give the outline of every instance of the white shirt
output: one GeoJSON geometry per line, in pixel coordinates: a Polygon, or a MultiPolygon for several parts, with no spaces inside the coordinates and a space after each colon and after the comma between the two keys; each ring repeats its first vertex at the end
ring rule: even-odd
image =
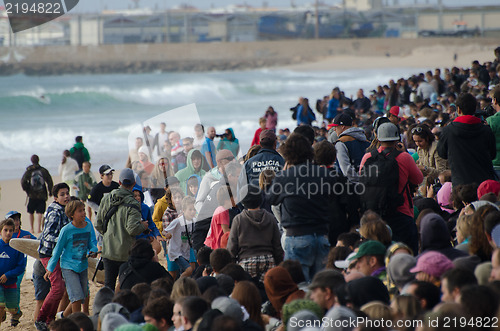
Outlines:
{"type": "Polygon", "coordinates": [[[168,256],[171,262],[175,261],[178,257],[182,256],[189,261],[190,259],[190,245],[188,239],[187,232],[189,235],[189,239],[190,237],[192,243],[192,235],[194,228],[194,224],[196,221],[196,219],[186,221],[182,215],[172,221],[164,231],[173,235],[169,242],[168,249],[168,256]],[[188,229],[186,234],[186,227],[188,229]]]}
{"type": "Polygon", "coordinates": [[[58,171],[60,175],[63,182],[71,181],[75,180],[76,172],[79,171],[79,167],[77,161],[70,157],[67,157],[65,163],[60,163],[58,169],[58,171]]]}

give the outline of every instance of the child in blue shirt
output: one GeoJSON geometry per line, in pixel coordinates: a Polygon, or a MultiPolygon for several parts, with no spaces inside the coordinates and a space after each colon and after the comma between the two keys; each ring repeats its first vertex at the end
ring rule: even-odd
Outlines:
{"type": "MultiPolygon", "coordinates": [[[[27,231],[21,229],[21,213],[17,211],[9,211],[5,216],[5,220],[10,218],[14,221],[15,227],[14,232],[12,238],[36,239],[38,239],[34,235],[27,231]]],[[[11,322],[11,326],[17,326],[20,322],[19,320],[23,313],[22,312],[19,306],[17,311],[12,317],[11,322]]],[[[24,271],[18,276],[17,283],[17,291],[19,292],[18,296],[20,297],[20,289],[22,280],[25,272],[24,271]]]]}
{"type": "Polygon", "coordinates": [[[64,226],[61,231],[52,255],[48,263],[45,277],[47,280],[56,267],[57,263],[60,258],[60,265],[63,277],[65,281],[67,292],[71,303],[72,313],[80,312],[82,303],[88,294],[88,277],[87,273],[88,265],[88,251],[95,257],[98,251],[95,239],[95,233],[92,224],[86,220],[85,213],[85,204],[78,200],[73,200],[66,205],[65,212],[71,222],[64,226]]]}
{"type": "Polygon", "coordinates": [[[141,210],[142,220],[148,222],[149,233],[143,233],[135,237],[136,240],[141,238],[149,240],[156,254],[159,254],[161,251],[161,246],[159,242],[164,240],[154,222],[153,222],[151,210],[144,202],[144,194],[142,191],[142,187],[136,184],[133,189],[134,197],[141,205],[141,210]]]}
{"type": "Polygon", "coordinates": [[[0,323],[6,319],[6,308],[10,313],[14,317],[18,310],[20,297],[17,288],[17,277],[25,271],[27,260],[25,255],[9,246],[15,227],[14,221],[11,219],[7,219],[0,222],[1,239],[0,242],[0,317],[0,323]]]}

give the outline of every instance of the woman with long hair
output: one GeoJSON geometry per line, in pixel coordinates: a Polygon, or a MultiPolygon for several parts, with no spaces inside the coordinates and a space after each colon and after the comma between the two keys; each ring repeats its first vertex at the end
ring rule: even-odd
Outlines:
{"type": "Polygon", "coordinates": [[[309,105],[309,102],[307,98],[303,98],[301,99],[301,103],[299,106],[297,110],[297,126],[304,125],[311,125],[313,121],[317,120],[316,119],[315,115],[309,105]]]}
{"type": "Polygon", "coordinates": [[[261,315],[261,306],[262,300],[259,291],[256,286],[256,285],[249,281],[241,281],[235,284],[231,297],[238,301],[240,305],[244,306],[249,314],[249,318],[263,328],[265,327],[265,325],[261,315]]]}
{"type": "MultiPolygon", "coordinates": [[[[428,187],[435,183],[428,181],[428,178],[436,180],[441,172],[448,169],[448,163],[446,159],[442,159],[438,154],[437,149],[438,142],[434,139],[436,138],[427,125],[423,124],[420,124],[411,129],[411,138],[417,147],[417,153],[419,157],[416,163],[424,176],[424,187],[422,187],[422,192],[425,197],[427,194],[428,187]]],[[[437,191],[432,193],[437,194],[437,191]]]]}
{"type": "Polygon", "coordinates": [[[157,162],[151,174],[151,183],[153,188],[163,188],[165,185],[165,179],[169,177],[174,175],[171,165],[170,160],[166,157],[161,157],[157,162]]]}

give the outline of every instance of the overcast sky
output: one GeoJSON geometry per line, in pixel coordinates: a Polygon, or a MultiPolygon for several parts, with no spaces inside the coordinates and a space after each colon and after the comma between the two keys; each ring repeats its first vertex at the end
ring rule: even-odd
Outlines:
{"type": "MultiPolygon", "coordinates": [[[[213,7],[218,8],[227,6],[233,4],[244,4],[245,2],[255,7],[259,7],[266,3],[270,7],[289,7],[293,3],[298,6],[314,3],[314,0],[233,0],[199,0],[195,1],[181,0],[139,0],[139,6],[143,8],[150,8],[152,9],[156,7],[160,9],[171,8],[183,4],[187,4],[202,9],[207,9],[213,7]]],[[[74,12],[92,13],[99,12],[104,9],[126,9],[135,5],[131,0],[80,0],[78,4],[74,9],[74,12]]],[[[452,6],[469,5],[491,5],[500,4],[500,0],[443,0],[444,5],[452,6]]],[[[415,1],[419,4],[432,3],[437,3],[437,0],[404,0],[399,0],[400,5],[409,4],[414,4],[415,1]]],[[[324,3],[333,5],[340,4],[342,0],[323,0],[324,3]]],[[[391,4],[395,0],[383,0],[384,4],[387,1],[391,4]]]]}

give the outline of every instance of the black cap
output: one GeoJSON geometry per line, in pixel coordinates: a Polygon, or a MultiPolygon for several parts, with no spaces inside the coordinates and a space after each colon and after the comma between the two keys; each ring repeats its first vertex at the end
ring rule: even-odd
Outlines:
{"type": "Polygon", "coordinates": [[[333,122],[333,126],[352,126],[353,122],[353,120],[351,116],[345,113],[340,113],[334,118],[333,122]]]}
{"type": "Polygon", "coordinates": [[[109,166],[110,165],[105,164],[103,165],[99,168],[99,173],[102,175],[108,174],[109,173],[115,170],[109,166]]]}

